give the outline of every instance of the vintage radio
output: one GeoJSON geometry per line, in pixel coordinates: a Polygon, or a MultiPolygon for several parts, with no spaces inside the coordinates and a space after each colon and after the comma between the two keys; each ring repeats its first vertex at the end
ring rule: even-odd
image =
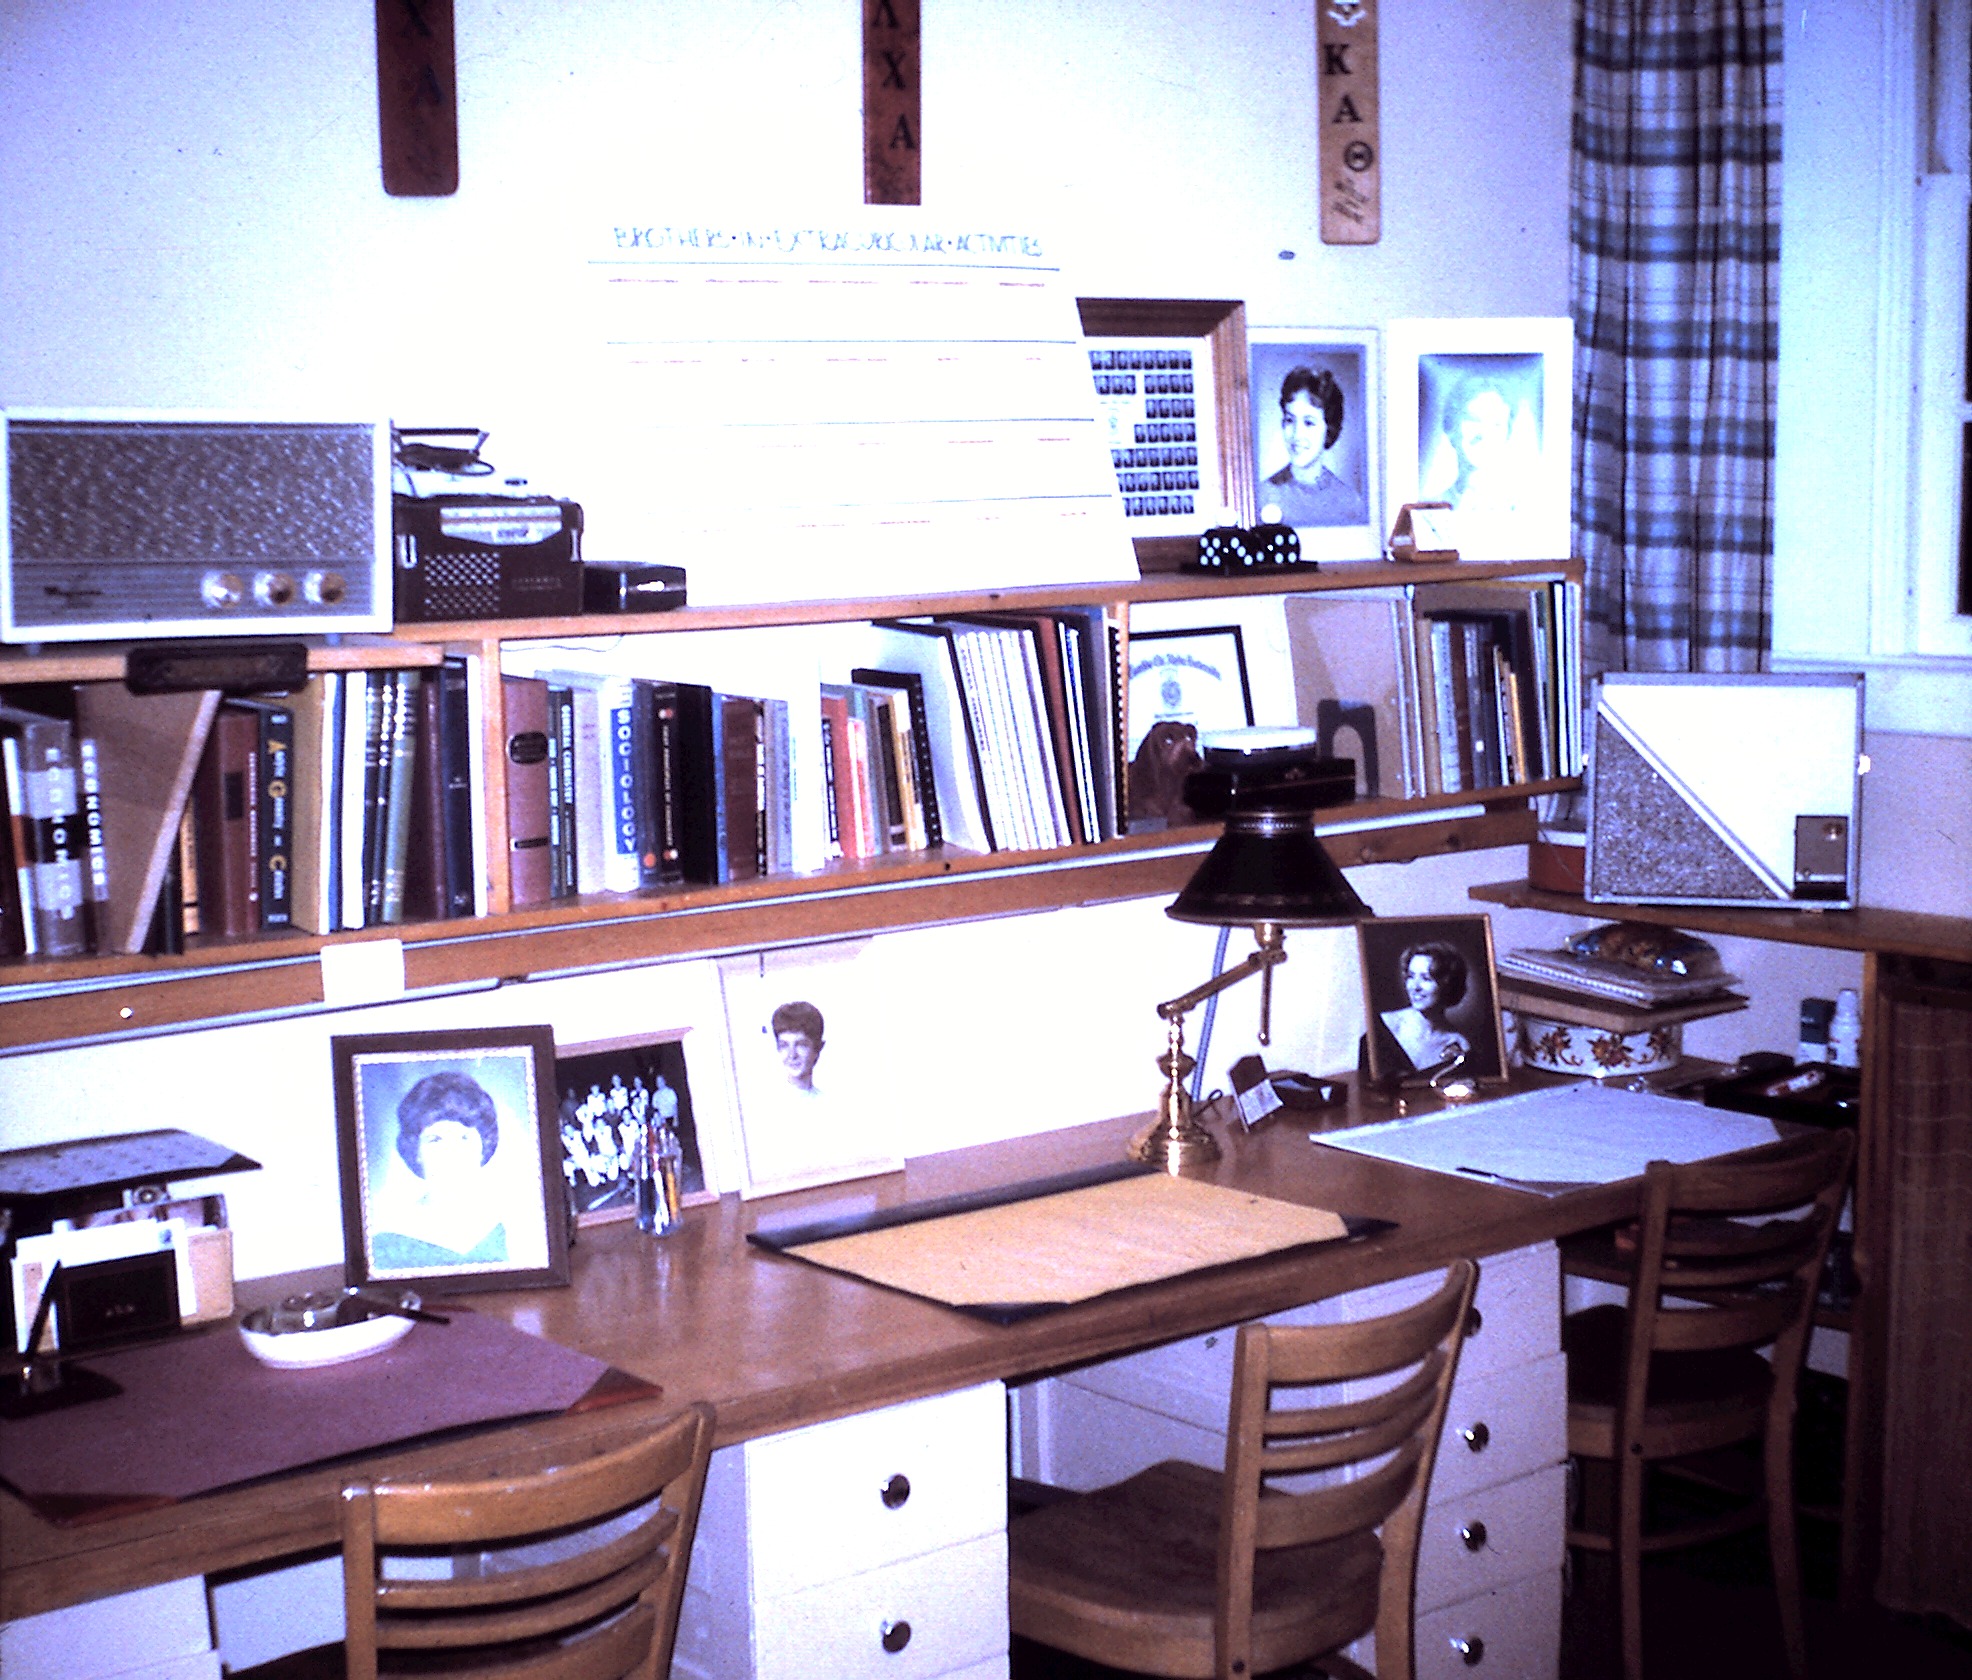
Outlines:
{"type": "Polygon", "coordinates": [[[385,421],[290,420],[204,413],[21,409],[0,410],[0,642],[30,642],[373,630],[389,628],[389,427],[385,421]]]}
{"type": "Polygon", "coordinates": [[[448,493],[394,498],[395,602],[398,623],[577,615],[583,611],[582,510],[577,503],[544,496],[448,493]]]}

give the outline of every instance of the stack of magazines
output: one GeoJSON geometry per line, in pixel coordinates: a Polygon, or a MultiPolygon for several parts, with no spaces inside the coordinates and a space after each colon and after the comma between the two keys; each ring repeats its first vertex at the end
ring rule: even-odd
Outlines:
{"type": "Polygon", "coordinates": [[[1712,946],[1675,931],[1619,922],[1575,936],[1560,950],[1517,949],[1498,958],[1500,975],[1575,994],[1604,998],[1644,1008],[1663,1007],[1718,996],[1737,983],[1737,977],[1721,970],[1712,946]]]}

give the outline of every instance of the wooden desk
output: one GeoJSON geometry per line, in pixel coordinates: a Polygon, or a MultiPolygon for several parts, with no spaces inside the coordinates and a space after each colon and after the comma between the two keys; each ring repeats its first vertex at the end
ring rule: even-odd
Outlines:
{"type": "MultiPolygon", "coordinates": [[[[757,1220],[860,1203],[887,1206],[1114,1160],[1137,1120],[1119,1120],[914,1161],[904,1174],[742,1206],[736,1197],[689,1210],[677,1233],[652,1241],[625,1223],[585,1229],[574,1251],[571,1288],[475,1295],[473,1306],[664,1385],[664,1407],[704,1398],[718,1409],[720,1446],[985,1381],[1036,1376],[1434,1267],[1456,1256],[1493,1253],[1608,1222],[1633,1205],[1634,1182],[1544,1199],[1310,1145],[1305,1128],[1282,1116],[1256,1133],[1233,1138],[1211,1178],[1284,1199],[1396,1221],[1396,1229],[1367,1239],[1150,1287],[1002,1327],[755,1250],[743,1240],[757,1220]]],[[[335,1490],[351,1475],[463,1469],[496,1458],[539,1461],[566,1443],[621,1427],[610,1412],[525,1424],[186,1501],[172,1507],[73,1528],[55,1528],[0,1492],[0,1621],[174,1578],[307,1553],[335,1542],[335,1490]]]]}

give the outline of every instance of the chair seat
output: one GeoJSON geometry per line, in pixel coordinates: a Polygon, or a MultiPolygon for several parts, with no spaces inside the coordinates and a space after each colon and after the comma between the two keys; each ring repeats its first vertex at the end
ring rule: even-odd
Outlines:
{"type": "MultiPolygon", "coordinates": [[[[1010,1526],[1010,1607],[1013,1632],[1100,1662],[1164,1676],[1211,1676],[1221,1476],[1214,1470],[1169,1460],[1116,1485],[1023,1515],[1010,1526]]],[[[1255,1561],[1253,1668],[1264,1672],[1347,1644],[1375,1626],[1382,1548],[1371,1532],[1318,1544],[1259,1553],[1255,1561]]]]}
{"type": "MultiPolygon", "coordinates": [[[[1772,1367],[1758,1352],[1737,1348],[1715,1352],[1660,1352],[1652,1355],[1642,1431],[1647,1456],[1700,1451],[1761,1433],[1772,1388],[1772,1367]]],[[[1562,1342],[1567,1361],[1570,1452],[1605,1458],[1613,1455],[1616,1408],[1623,1381],[1626,1310],[1618,1304],[1585,1309],[1563,1319],[1562,1342]]]]}

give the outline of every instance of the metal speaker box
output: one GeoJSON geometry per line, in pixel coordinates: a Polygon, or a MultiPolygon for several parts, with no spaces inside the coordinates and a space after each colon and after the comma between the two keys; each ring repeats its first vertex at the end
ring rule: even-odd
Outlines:
{"type": "Polygon", "coordinates": [[[0,411],[0,641],[16,643],[388,629],[390,623],[389,428],[387,421],[294,420],[205,413],[11,409],[0,411]]]}
{"type": "Polygon", "coordinates": [[[424,497],[395,497],[395,607],[399,623],[570,616],[583,612],[584,575],[580,549],[582,510],[577,503],[548,497],[453,494],[424,497]]]}
{"type": "Polygon", "coordinates": [[[1744,675],[1608,673],[1593,684],[1585,897],[1592,901],[1814,909],[1850,908],[1857,902],[1863,677],[1857,673],[1744,675]]]}

